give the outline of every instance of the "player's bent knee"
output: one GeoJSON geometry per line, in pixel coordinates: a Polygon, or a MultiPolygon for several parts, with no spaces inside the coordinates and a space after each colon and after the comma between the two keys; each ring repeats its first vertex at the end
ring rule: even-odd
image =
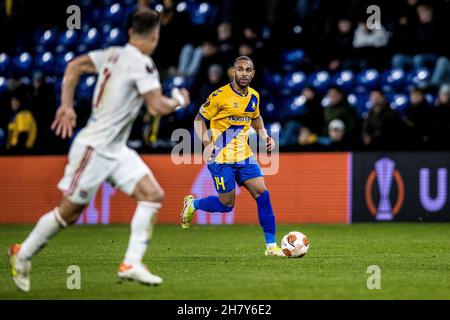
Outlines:
{"type": "Polygon", "coordinates": [[[163,189],[161,188],[156,188],[152,190],[144,189],[143,189],[135,195],[136,200],[139,201],[146,201],[151,202],[160,203],[163,201],[165,194],[163,189]]]}
{"type": "Polygon", "coordinates": [[[229,212],[233,210],[235,203],[234,199],[229,200],[219,199],[220,202],[222,206],[222,211],[220,212],[229,212]]]}

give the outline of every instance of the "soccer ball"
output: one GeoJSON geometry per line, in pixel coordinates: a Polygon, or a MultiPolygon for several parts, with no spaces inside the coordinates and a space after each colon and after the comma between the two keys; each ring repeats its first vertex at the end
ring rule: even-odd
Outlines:
{"type": "Polygon", "coordinates": [[[305,256],[309,248],[310,243],[308,238],[302,233],[297,231],[293,231],[286,234],[283,238],[281,242],[281,247],[284,253],[287,257],[298,258],[305,256]]]}

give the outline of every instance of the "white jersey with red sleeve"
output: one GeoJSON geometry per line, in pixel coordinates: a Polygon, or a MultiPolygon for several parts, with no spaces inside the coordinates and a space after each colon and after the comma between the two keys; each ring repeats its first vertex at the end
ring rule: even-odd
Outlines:
{"type": "Polygon", "coordinates": [[[128,44],[123,47],[112,47],[102,50],[91,51],[88,55],[92,61],[98,74],[97,82],[92,101],[92,113],[86,126],[79,133],[74,142],[92,147],[97,152],[109,158],[117,158],[126,145],[133,123],[143,104],[143,94],[161,87],[159,74],[152,59],[142,53],[134,46],[128,44]]]}

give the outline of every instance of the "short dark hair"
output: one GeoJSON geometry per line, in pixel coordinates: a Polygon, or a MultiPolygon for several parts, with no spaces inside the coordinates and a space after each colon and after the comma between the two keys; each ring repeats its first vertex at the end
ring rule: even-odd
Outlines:
{"type": "Polygon", "coordinates": [[[246,56],[240,56],[238,57],[234,60],[233,66],[234,65],[238,62],[241,61],[248,61],[252,63],[254,67],[254,63],[253,61],[250,57],[246,56]]]}
{"type": "Polygon", "coordinates": [[[136,11],[129,16],[128,23],[128,28],[132,29],[134,33],[141,35],[145,35],[150,33],[159,25],[160,21],[160,16],[158,12],[148,8],[144,8],[136,11]]]}

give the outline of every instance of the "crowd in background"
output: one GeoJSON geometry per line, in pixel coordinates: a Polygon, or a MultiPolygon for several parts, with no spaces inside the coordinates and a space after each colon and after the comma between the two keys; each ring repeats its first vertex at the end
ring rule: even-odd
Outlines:
{"type": "MultiPolygon", "coordinates": [[[[391,108],[384,89],[377,87],[368,90],[370,108],[362,115],[349,102],[348,91],[333,85],[321,91],[309,84],[289,95],[302,97],[305,101],[301,115],[287,115],[274,123],[267,123],[268,129],[279,132],[281,146],[325,150],[370,149],[417,149],[432,148],[447,149],[450,145],[450,42],[445,38],[450,26],[450,5],[444,0],[429,1],[411,0],[386,1],[278,0],[245,1],[241,0],[207,1],[215,10],[213,16],[204,23],[194,24],[186,10],[180,10],[180,0],[161,0],[157,9],[161,14],[161,39],[153,58],[161,74],[162,82],[178,79],[190,89],[193,103],[187,110],[159,119],[153,119],[143,110],[135,124],[130,140],[131,145],[143,151],[156,147],[170,146],[170,135],[174,128],[192,128],[192,122],[199,107],[211,92],[230,81],[232,60],[239,55],[247,55],[255,61],[256,75],[252,86],[262,93],[261,111],[264,117],[265,100],[269,100],[280,93],[266,87],[265,75],[280,72],[286,50],[301,48],[303,55],[297,70],[307,73],[323,70],[333,73],[343,70],[359,71],[372,68],[382,71],[393,67],[406,71],[422,68],[430,70],[430,78],[419,86],[407,87],[409,105],[402,113],[391,108]],[[370,14],[366,12],[367,7],[374,4],[381,8],[381,27],[372,31],[366,22],[370,14]]],[[[0,152],[55,153],[67,151],[68,142],[55,138],[50,129],[59,98],[59,92],[42,72],[34,72],[28,83],[13,73],[8,79],[7,89],[0,94],[0,152]]],[[[47,13],[55,10],[53,2],[12,0],[0,4],[0,26],[12,31],[0,35],[0,53],[18,50],[33,50],[26,47],[36,26],[64,25],[65,19],[47,13]]],[[[82,127],[90,116],[89,99],[78,102],[78,127],[82,127]]],[[[155,6],[155,1],[139,0],[137,6],[155,6]]],[[[65,0],[56,5],[64,9],[65,0]]]]}

